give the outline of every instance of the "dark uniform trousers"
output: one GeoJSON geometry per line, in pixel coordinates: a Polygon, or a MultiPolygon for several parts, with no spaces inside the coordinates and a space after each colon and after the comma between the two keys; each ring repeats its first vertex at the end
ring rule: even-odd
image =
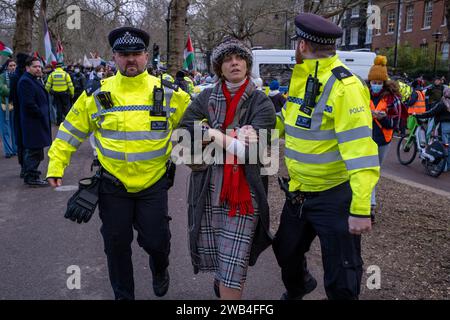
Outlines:
{"type": "Polygon", "coordinates": [[[306,293],[303,284],[305,259],[304,254],[309,251],[312,242],[317,235],[320,240],[324,273],[324,285],[328,299],[358,299],[362,275],[361,237],[349,233],[348,221],[352,192],[348,182],[323,192],[313,193],[307,193],[303,205],[293,205],[290,201],[286,201],[281,217],[280,226],[275,237],[273,247],[278,263],[282,269],[282,280],[290,296],[295,297],[306,293]]]}
{"type": "Polygon", "coordinates": [[[131,244],[133,240],[133,226],[138,234],[137,239],[138,243],[149,255],[149,263],[153,276],[165,270],[169,264],[170,240],[171,236],[169,226],[167,184],[167,179],[165,175],[160,180],[148,189],[135,193],[128,193],[123,185],[102,178],[99,195],[99,212],[102,223],[101,231],[104,241],[104,246],[107,257],[110,280],[116,299],[134,299],[134,285],[131,244]]]}
{"type": "Polygon", "coordinates": [[[56,122],[57,120],[57,125],[60,125],[62,121],[63,122],[65,117],[69,111],[71,107],[71,103],[70,94],[67,92],[53,92],[52,94],[54,99],[54,103],[56,107],[57,117],[56,122]]]}
{"type": "Polygon", "coordinates": [[[42,147],[37,149],[24,149],[23,154],[23,166],[24,178],[25,182],[35,179],[39,179],[41,173],[38,169],[40,162],[44,160],[44,151],[42,147]]]}

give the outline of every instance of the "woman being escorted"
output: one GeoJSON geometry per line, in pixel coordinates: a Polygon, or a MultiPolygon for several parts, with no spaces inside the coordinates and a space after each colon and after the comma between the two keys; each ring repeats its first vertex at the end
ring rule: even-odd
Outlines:
{"type": "Polygon", "coordinates": [[[263,92],[257,90],[250,78],[252,63],[252,52],[246,45],[235,39],[230,38],[221,43],[213,52],[211,59],[215,74],[219,80],[213,88],[204,89],[188,108],[180,125],[191,133],[202,121],[204,145],[211,141],[224,153],[223,158],[215,154],[215,161],[213,165],[192,166],[189,193],[189,230],[191,257],[195,272],[215,272],[214,289],[217,296],[223,299],[241,299],[247,272],[248,265],[254,265],[259,254],[271,244],[272,237],[269,230],[269,208],[261,174],[261,165],[259,160],[254,164],[249,164],[248,157],[249,141],[256,143],[261,129],[271,130],[275,127],[276,117],[273,104],[263,92]]]}

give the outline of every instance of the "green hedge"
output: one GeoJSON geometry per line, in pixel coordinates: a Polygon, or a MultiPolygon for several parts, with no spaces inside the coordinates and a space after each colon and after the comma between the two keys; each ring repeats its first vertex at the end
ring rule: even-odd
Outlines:
{"type": "MultiPolygon", "coordinates": [[[[426,51],[420,48],[413,48],[407,45],[398,46],[398,54],[397,69],[393,68],[394,60],[394,47],[380,50],[379,54],[387,56],[388,62],[388,70],[393,74],[401,74],[406,73],[411,79],[422,75],[427,78],[432,78],[434,75],[434,45],[432,46],[426,51]]],[[[449,69],[447,61],[442,61],[442,56],[438,51],[437,57],[436,74],[440,76],[447,76],[449,69]]]]}

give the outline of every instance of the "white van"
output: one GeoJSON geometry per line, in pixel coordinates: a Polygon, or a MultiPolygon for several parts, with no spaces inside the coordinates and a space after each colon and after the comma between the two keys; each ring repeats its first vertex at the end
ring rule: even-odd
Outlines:
{"type": "MultiPolygon", "coordinates": [[[[286,92],[289,84],[293,68],[296,62],[295,57],[295,50],[282,50],[272,49],[270,50],[253,50],[253,61],[252,76],[256,78],[260,77],[263,81],[264,86],[268,86],[270,82],[274,79],[278,80],[280,84],[280,91],[286,92]]],[[[368,78],[368,74],[371,67],[373,65],[376,54],[372,52],[342,51],[336,51],[341,61],[353,72],[365,80],[368,78]]]]}

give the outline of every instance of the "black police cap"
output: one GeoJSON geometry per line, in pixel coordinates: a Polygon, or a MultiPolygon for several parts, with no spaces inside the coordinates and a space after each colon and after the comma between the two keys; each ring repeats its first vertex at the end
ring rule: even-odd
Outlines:
{"type": "Polygon", "coordinates": [[[114,52],[137,52],[146,51],[148,47],[150,41],[150,37],[148,33],[142,30],[132,27],[121,27],[111,31],[108,37],[109,43],[112,48],[114,52]]]}
{"type": "Polygon", "coordinates": [[[295,19],[296,31],[296,35],[293,39],[299,38],[299,37],[312,42],[320,44],[336,44],[336,39],[342,37],[343,33],[342,29],[334,23],[318,15],[313,14],[309,13],[300,13],[295,19]]]}

